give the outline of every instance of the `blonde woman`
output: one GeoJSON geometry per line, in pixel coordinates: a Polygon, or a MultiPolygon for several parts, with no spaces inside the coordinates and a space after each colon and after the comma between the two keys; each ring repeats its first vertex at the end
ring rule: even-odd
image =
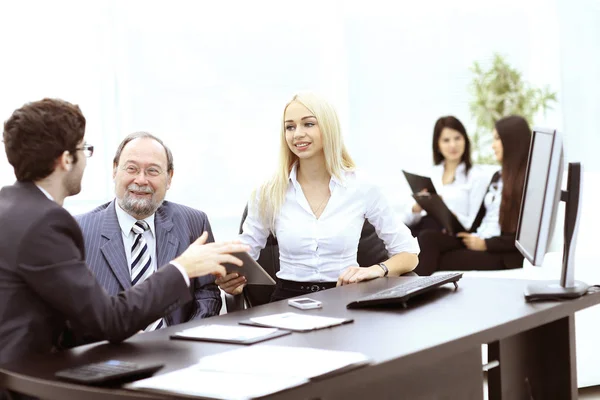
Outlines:
{"type": "MultiPolygon", "coordinates": [[[[257,259],[271,232],[277,237],[280,251],[280,269],[277,275],[277,286],[270,301],[280,300],[312,292],[317,286],[320,290],[386,276],[398,276],[415,268],[418,262],[418,243],[390,206],[379,188],[364,179],[345,148],[340,131],[340,125],[335,109],[324,99],[312,93],[302,93],[294,96],[284,109],[282,128],[279,167],[274,176],[257,190],[249,203],[248,214],[243,226],[242,242],[249,245],[251,256],[257,259]],[[384,242],[390,258],[383,263],[362,268],[357,265],[357,248],[365,218],[374,226],[378,235],[384,242]]],[[[218,285],[229,294],[240,294],[245,283],[244,278],[231,274],[216,280],[218,285]]]]}

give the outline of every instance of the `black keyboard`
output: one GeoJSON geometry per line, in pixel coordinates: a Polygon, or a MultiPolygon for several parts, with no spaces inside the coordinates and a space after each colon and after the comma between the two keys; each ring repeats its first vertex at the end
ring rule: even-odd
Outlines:
{"type": "Polygon", "coordinates": [[[392,304],[398,303],[406,307],[408,299],[415,296],[432,290],[448,283],[454,283],[456,289],[458,286],[456,282],[462,277],[463,273],[449,273],[425,277],[416,277],[401,283],[392,288],[386,289],[376,293],[356,300],[347,304],[347,308],[357,308],[377,305],[392,304]]]}
{"type": "Polygon", "coordinates": [[[141,366],[134,363],[115,360],[109,360],[104,362],[89,364],[56,372],[55,376],[61,379],[73,382],[91,385],[104,385],[129,382],[150,376],[164,366],[162,365],[141,366]]]}

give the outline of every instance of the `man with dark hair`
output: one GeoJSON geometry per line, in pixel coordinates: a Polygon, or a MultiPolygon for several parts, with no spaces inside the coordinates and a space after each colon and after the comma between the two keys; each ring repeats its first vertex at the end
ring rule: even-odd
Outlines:
{"type": "Polygon", "coordinates": [[[25,357],[30,354],[48,353],[60,348],[66,328],[69,324],[76,333],[90,334],[96,338],[119,342],[192,300],[189,290],[190,279],[207,275],[221,276],[226,273],[221,263],[230,262],[240,265],[241,261],[229,253],[247,251],[247,246],[234,242],[204,244],[209,236],[206,231],[179,256],[171,258],[154,274],[132,288],[112,297],[102,288],[86,265],[84,243],[81,231],[75,220],[62,206],[64,199],[79,192],[87,157],[92,155],[94,148],[84,142],[85,119],[77,106],[61,100],[45,99],[27,104],[16,110],[4,125],[3,138],[8,159],[15,171],[18,182],[0,189],[0,339],[0,364],[25,357]]]}
{"type": "MultiPolygon", "coordinates": [[[[113,174],[116,198],[85,214],[76,217],[83,233],[88,264],[102,286],[112,295],[136,285],[158,270],[160,266],[178,255],[203,232],[208,232],[208,242],[214,241],[206,213],[182,205],[164,200],[166,192],[170,187],[174,171],[172,151],[158,138],[147,132],[136,132],[127,136],[118,147],[113,162],[113,174]],[[147,246],[145,251],[140,250],[140,241],[147,246]],[[143,224],[143,230],[136,228],[136,224],[143,224]]],[[[195,318],[203,318],[218,315],[222,304],[219,290],[212,276],[205,276],[191,281],[190,291],[195,300],[173,311],[164,318],[153,322],[146,330],[152,330],[188,321],[195,318]]]]}

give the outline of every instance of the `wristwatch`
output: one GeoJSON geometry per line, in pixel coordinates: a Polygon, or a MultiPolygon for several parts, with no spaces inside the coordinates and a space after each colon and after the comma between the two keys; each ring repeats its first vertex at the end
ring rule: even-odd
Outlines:
{"type": "Polygon", "coordinates": [[[383,263],[382,263],[377,264],[383,269],[384,273],[383,277],[386,277],[388,274],[389,270],[385,264],[383,263]]]}

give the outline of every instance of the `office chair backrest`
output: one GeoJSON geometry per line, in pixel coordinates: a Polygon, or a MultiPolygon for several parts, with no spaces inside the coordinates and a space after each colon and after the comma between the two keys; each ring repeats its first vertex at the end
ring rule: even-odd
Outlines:
{"type": "MultiPolygon", "coordinates": [[[[366,219],[361,232],[361,237],[359,241],[357,259],[359,266],[364,267],[368,267],[384,261],[389,257],[383,241],[378,237],[374,227],[366,219]]],[[[266,245],[260,253],[257,262],[276,280],[276,274],[280,268],[279,251],[277,239],[271,234],[267,239],[266,245]]],[[[246,302],[250,307],[268,303],[275,286],[259,285],[247,285],[244,290],[246,302]]],[[[243,231],[243,225],[247,215],[248,209],[246,204],[239,229],[240,235],[243,231]]]]}

